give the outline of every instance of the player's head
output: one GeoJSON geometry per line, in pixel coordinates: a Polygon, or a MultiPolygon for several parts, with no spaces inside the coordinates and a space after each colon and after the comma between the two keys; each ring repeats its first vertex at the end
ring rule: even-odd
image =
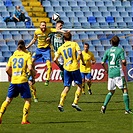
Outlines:
{"type": "Polygon", "coordinates": [[[64,40],[66,41],[70,41],[72,37],[72,36],[70,32],[65,32],[64,35],[64,40]]]}
{"type": "Polygon", "coordinates": [[[25,51],[25,49],[26,49],[24,40],[19,40],[18,43],[18,48],[16,49],[20,50],[25,51]]]}
{"type": "Polygon", "coordinates": [[[40,28],[42,32],[43,30],[43,33],[46,29],[46,22],[45,21],[41,21],[40,24],[40,28]]]}
{"type": "Polygon", "coordinates": [[[118,36],[116,36],[112,37],[112,39],[110,41],[112,45],[113,46],[117,47],[119,44],[120,39],[119,38],[118,36]]]}
{"type": "Polygon", "coordinates": [[[56,23],[56,28],[57,30],[61,30],[64,24],[65,23],[61,20],[58,20],[56,23]]]}
{"type": "Polygon", "coordinates": [[[87,52],[88,52],[89,48],[89,44],[88,43],[84,43],[84,51],[87,52]]]}

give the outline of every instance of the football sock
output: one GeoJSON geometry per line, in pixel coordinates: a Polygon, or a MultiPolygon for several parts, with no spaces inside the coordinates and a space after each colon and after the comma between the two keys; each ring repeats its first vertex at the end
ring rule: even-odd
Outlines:
{"type": "Polygon", "coordinates": [[[30,107],[31,104],[30,104],[26,102],[24,105],[23,111],[23,115],[22,122],[27,122],[27,118],[29,113],[30,107]]]}
{"type": "Polygon", "coordinates": [[[32,93],[34,99],[37,98],[36,95],[36,89],[34,85],[30,85],[30,89],[32,93]]]}
{"type": "Polygon", "coordinates": [[[81,93],[81,91],[77,90],[75,93],[75,95],[74,104],[78,104],[78,101],[80,97],[81,93]]]}
{"type": "Polygon", "coordinates": [[[82,83],[82,93],[85,93],[85,83],[82,83]]]}
{"type": "Polygon", "coordinates": [[[110,91],[106,96],[104,103],[104,107],[105,105],[106,107],[109,102],[112,96],[112,93],[110,91]]]}
{"type": "Polygon", "coordinates": [[[5,101],[4,101],[1,106],[0,113],[0,119],[4,113],[5,113],[6,109],[9,104],[9,102],[5,101]]]}
{"type": "Polygon", "coordinates": [[[125,105],[125,110],[128,111],[129,109],[129,98],[128,93],[123,93],[123,98],[125,105]]]}
{"type": "Polygon", "coordinates": [[[47,68],[47,76],[46,80],[50,80],[50,76],[52,69],[51,68],[51,64],[49,60],[46,62],[47,68]]]}
{"type": "Polygon", "coordinates": [[[67,93],[63,93],[65,92],[61,93],[61,96],[59,105],[63,106],[64,104],[64,102],[66,98],[67,93]]]}
{"type": "Polygon", "coordinates": [[[91,90],[90,86],[91,88],[91,82],[88,82],[87,86],[88,84],[88,90],[91,90]]]}

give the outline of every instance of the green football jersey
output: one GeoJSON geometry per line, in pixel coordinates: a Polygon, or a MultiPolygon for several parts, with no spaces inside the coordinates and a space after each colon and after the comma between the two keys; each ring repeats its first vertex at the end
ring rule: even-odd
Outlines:
{"type": "Polygon", "coordinates": [[[57,51],[60,46],[64,43],[64,37],[62,33],[60,32],[53,32],[49,34],[50,39],[51,43],[53,46],[55,53],[57,51]]]}
{"type": "Polygon", "coordinates": [[[104,62],[108,61],[108,75],[110,78],[117,77],[121,76],[121,68],[122,68],[121,64],[121,60],[125,60],[124,51],[122,48],[118,47],[111,47],[111,48],[105,51],[104,56],[102,60],[102,62],[104,62]]]}

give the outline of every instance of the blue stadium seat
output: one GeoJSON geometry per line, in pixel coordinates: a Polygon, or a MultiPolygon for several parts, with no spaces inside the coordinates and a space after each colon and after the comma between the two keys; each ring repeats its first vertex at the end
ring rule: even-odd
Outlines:
{"type": "Polygon", "coordinates": [[[71,23],[79,23],[78,17],[70,17],[69,20],[71,23]]]}
{"type": "Polygon", "coordinates": [[[105,18],[103,17],[96,17],[98,23],[101,22],[105,22],[105,18]]]}
{"type": "Polygon", "coordinates": [[[42,1],[42,5],[43,7],[47,7],[51,8],[51,4],[50,1],[42,1]]]}
{"type": "Polygon", "coordinates": [[[84,16],[86,17],[93,16],[92,12],[88,11],[83,11],[84,16]]]}
{"type": "Polygon", "coordinates": [[[111,16],[110,12],[104,11],[101,12],[101,13],[103,17],[111,16]]]}
{"type": "Polygon", "coordinates": [[[60,4],[59,6],[59,1],[51,1],[51,6],[58,6],[59,8],[60,4]]]}
{"type": "Polygon", "coordinates": [[[123,17],[123,21],[126,22],[133,22],[133,18],[129,17],[123,17]]]}
{"type": "Polygon", "coordinates": [[[97,56],[95,56],[96,61],[97,63],[101,63],[102,59],[101,61],[101,57],[97,56]]]}
{"type": "Polygon", "coordinates": [[[102,17],[101,12],[97,11],[96,12],[92,12],[93,16],[98,17],[102,17]]]}
{"type": "Polygon", "coordinates": [[[128,22],[126,23],[128,28],[133,28],[133,22],[128,22]]]}
{"type": "Polygon", "coordinates": [[[73,12],[69,11],[71,12],[66,12],[66,16],[69,17],[75,17],[75,16],[74,12],[73,12]]]}
{"type": "Polygon", "coordinates": [[[80,7],[80,10],[84,12],[90,12],[89,9],[89,7],[85,6],[87,7],[80,7]]]}
{"type": "Polygon", "coordinates": [[[104,6],[104,2],[102,1],[95,1],[95,4],[97,7],[104,6]]]}
{"type": "Polygon", "coordinates": [[[0,40],[3,39],[3,36],[0,32],[0,40]]]}
{"type": "Polygon", "coordinates": [[[89,16],[88,18],[88,22],[91,23],[96,23],[96,18],[93,16],[89,16]]]}
{"type": "Polygon", "coordinates": [[[83,28],[87,29],[90,28],[90,23],[86,22],[81,22],[82,29],[83,28]]]}
{"type": "Polygon", "coordinates": [[[89,42],[89,50],[92,51],[96,51],[95,46],[91,45],[91,47],[89,42]]]}
{"type": "MultiPolygon", "coordinates": [[[[53,7],[46,6],[44,9],[46,12],[54,12],[54,11],[53,7]]],[[[56,12],[56,11],[55,10],[55,12],[56,12]]]]}
{"type": "Polygon", "coordinates": [[[0,56],[0,62],[4,62],[5,60],[5,59],[1,54],[0,56]]]}
{"type": "Polygon", "coordinates": [[[12,3],[12,1],[10,0],[5,0],[4,3],[4,4],[6,7],[13,6],[12,3]]]}
{"type": "Polygon", "coordinates": [[[98,39],[96,34],[90,34],[88,35],[90,40],[97,40],[98,39]]]}
{"type": "Polygon", "coordinates": [[[113,4],[115,7],[120,6],[121,6],[121,1],[114,1],[113,4]]]}
{"type": "Polygon", "coordinates": [[[62,7],[63,11],[66,11],[64,12],[68,11],[72,11],[70,6],[66,6],[62,7]]]}
{"type": "Polygon", "coordinates": [[[7,28],[16,28],[15,22],[7,22],[7,28]]]}
{"type": "Polygon", "coordinates": [[[84,1],[77,1],[77,5],[80,7],[85,7],[86,6],[86,2],[84,1]]]}
{"type": "Polygon", "coordinates": [[[56,12],[62,12],[63,10],[61,6],[56,6],[52,8],[54,9],[53,10],[56,12]]]}
{"type": "Polygon", "coordinates": [[[121,17],[116,17],[115,20],[115,22],[123,22],[123,18],[121,17]]]}
{"type": "Polygon", "coordinates": [[[16,27],[19,28],[25,28],[25,23],[23,22],[16,22],[16,27]]]}
{"type": "Polygon", "coordinates": [[[107,7],[107,11],[111,11],[109,12],[113,11],[111,12],[116,11],[116,7],[112,6],[108,6],[110,7],[107,7]]]}
{"type": "Polygon", "coordinates": [[[101,46],[96,46],[96,50],[99,51],[103,51],[104,54],[104,48],[101,44],[101,46]]]}
{"type": "Polygon", "coordinates": [[[111,11],[110,13],[112,17],[120,17],[120,16],[119,12],[115,11],[111,11]]]}
{"type": "Polygon", "coordinates": [[[0,6],[4,6],[4,5],[3,1],[0,1],[0,6]]]}
{"type": "Polygon", "coordinates": [[[108,7],[102,6],[104,7],[100,6],[102,7],[98,7],[98,10],[102,12],[106,12],[107,11],[108,13],[107,8],[108,7]]]}
{"type": "Polygon", "coordinates": [[[81,29],[81,23],[77,22],[75,23],[76,22],[72,23],[72,27],[76,29],[81,29]]]}
{"type": "Polygon", "coordinates": [[[32,36],[28,34],[24,34],[22,35],[21,35],[23,40],[31,40],[32,38],[32,36]]]}
{"type": "Polygon", "coordinates": [[[78,17],[84,17],[84,16],[83,12],[79,11],[80,12],[75,12],[75,16],[78,17]]]}
{"type": "Polygon", "coordinates": [[[71,10],[74,12],[80,12],[80,10],[81,12],[80,7],[71,7],[71,10]]]}
{"type": "Polygon", "coordinates": [[[131,17],[133,16],[133,12],[128,12],[128,16],[131,17]]]}
{"type": "Polygon", "coordinates": [[[128,17],[128,15],[129,17],[128,12],[122,12],[124,11],[118,13],[121,15],[119,16],[124,17],[128,17]]]}
{"type": "Polygon", "coordinates": [[[126,28],[127,26],[125,22],[117,22],[118,27],[121,28],[126,28]]]}
{"type": "Polygon", "coordinates": [[[22,39],[21,34],[13,34],[12,36],[14,40],[21,40],[22,39]]]}
{"type": "Polygon", "coordinates": [[[132,7],[125,7],[125,11],[130,12],[132,12],[132,7]]]}
{"type": "Polygon", "coordinates": [[[9,49],[7,45],[5,44],[6,45],[2,44],[4,45],[0,45],[0,48],[2,52],[7,51],[9,51],[9,49]]]}
{"type": "Polygon", "coordinates": [[[109,28],[108,23],[104,22],[99,22],[100,29],[101,28],[109,28]]]}
{"type": "Polygon", "coordinates": [[[119,7],[116,7],[116,11],[123,12],[125,11],[125,8],[121,6],[117,6],[119,7]]]}
{"type": "Polygon", "coordinates": [[[123,7],[130,7],[131,6],[130,1],[123,1],[122,4],[123,7]]]}
{"type": "Polygon", "coordinates": [[[88,35],[84,33],[83,34],[79,33],[79,39],[82,40],[87,40],[88,39],[88,35]]]}
{"type": "Polygon", "coordinates": [[[14,1],[12,2],[14,6],[22,6],[22,2],[20,1],[14,1]]]}
{"type": "Polygon", "coordinates": [[[62,19],[65,23],[69,23],[70,22],[68,17],[64,16],[66,17],[62,17],[61,15],[61,21],[62,19]]]}
{"type": "Polygon", "coordinates": [[[0,12],[8,11],[7,10],[5,6],[0,6],[0,12]]]}
{"type": "Polygon", "coordinates": [[[92,45],[95,46],[102,46],[100,40],[91,40],[92,45]]]}
{"type": "Polygon", "coordinates": [[[68,5],[72,7],[73,7],[77,6],[75,7],[79,6],[77,5],[77,1],[68,1],[68,5]]]}
{"type": "Polygon", "coordinates": [[[95,6],[95,1],[87,1],[86,4],[88,7],[95,7],[96,5],[95,6]]]}
{"type": "Polygon", "coordinates": [[[86,17],[78,17],[78,19],[80,23],[87,22],[88,22],[86,17]]]}
{"type": "Polygon", "coordinates": [[[77,34],[75,34],[72,36],[72,40],[79,40],[79,35],[77,34]]]}
{"type": "Polygon", "coordinates": [[[105,19],[107,23],[114,23],[114,18],[111,16],[107,16],[105,19]]]}
{"type": "Polygon", "coordinates": [[[90,11],[94,12],[97,11],[98,11],[98,7],[94,6],[96,7],[89,7],[90,11]]]}
{"type": "Polygon", "coordinates": [[[104,5],[108,7],[109,6],[113,6],[113,5],[112,1],[106,0],[108,1],[104,1],[104,5]]]}
{"type": "Polygon", "coordinates": [[[12,35],[10,34],[3,34],[3,38],[4,40],[8,40],[12,39],[12,35]]]}
{"type": "Polygon", "coordinates": [[[13,6],[9,6],[8,8],[7,6],[7,11],[10,12],[14,12],[15,11],[15,7],[13,6]]]}
{"type": "Polygon", "coordinates": [[[101,57],[105,56],[104,55],[104,52],[102,51],[98,51],[98,55],[101,57]]]}
{"type": "Polygon", "coordinates": [[[69,6],[68,3],[68,1],[59,1],[60,6],[65,7],[69,6]]]}
{"type": "Polygon", "coordinates": [[[9,58],[12,54],[10,51],[4,51],[2,55],[3,55],[3,57],[9,58]]]}

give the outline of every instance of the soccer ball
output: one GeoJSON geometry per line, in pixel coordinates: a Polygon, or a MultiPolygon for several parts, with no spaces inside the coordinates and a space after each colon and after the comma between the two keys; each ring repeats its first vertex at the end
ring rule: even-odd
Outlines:
{"type": "Polygon", "coordinates": [[[55,13],[54,15],[53,13],[52,20],[57,21],[60,19],[60,15],[57,13],[55,13]]]}

